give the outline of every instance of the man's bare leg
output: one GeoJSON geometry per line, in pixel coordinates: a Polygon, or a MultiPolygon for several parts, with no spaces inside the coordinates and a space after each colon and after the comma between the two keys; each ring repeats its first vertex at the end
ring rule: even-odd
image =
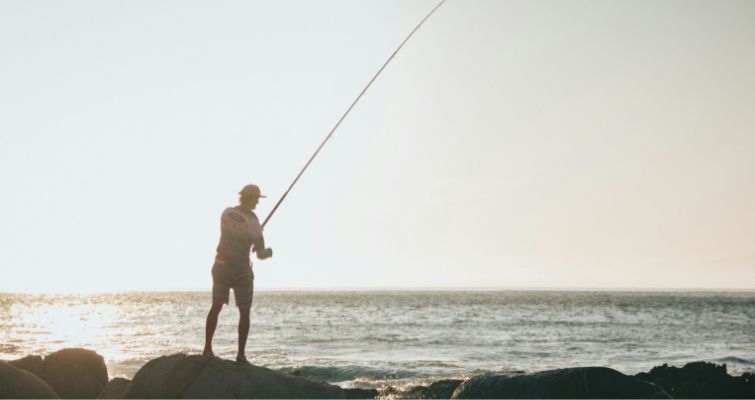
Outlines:
{"type": "Polygon", "coordinates": [[[212,341],[218,322],[218,318],[219,314],[223,307],[223,303],[213,303],[213,304],[208,314],[206,322],[206,339],[204,348],[203,353],[204,356],[214,357],[214,353],[212,349],[212,341]]]}
{"type": "Polygon", "coordinates": [[[248,363],[245,354],[245,348],[248,336],[250,325],[250,307],[241,308],[240,306],[239,311],[238,340],[238,352],[236,360],[242,363],[248,363]]]}

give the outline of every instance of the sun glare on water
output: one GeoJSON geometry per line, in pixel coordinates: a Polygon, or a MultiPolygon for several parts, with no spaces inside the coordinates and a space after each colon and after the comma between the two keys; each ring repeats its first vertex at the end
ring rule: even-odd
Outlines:
{"type": "MultiPolygon", "coordinates": [[[[60,295],[0,294],[0,359],[11,360],[31,355],[46,356],[64,348],[83,348],[95,351],[104,357],[110,376],[132,376],[145,362],[162,355],[180,352],[191,353],[201,352],[204,329],[205,307],[197,308],[172,294],[131,292],[118,294],[60,295]]],[[[233,313],[226,313],[223,324],[235,323],[233,313]]],[[[220,336],[217,342],[222,343],[220,336]]]]}
{"type": "Polygon", "coordinates": [[[127,355],[116,348],[109,345],[114,338],[128,333],[128,328],[119,323],[119,310],[117,305],[97,302],[95,298],[89,296],[67,295],[62,302],[60,296],[53,301],[52,296],[40,296],[37,301],[30,302],[22,300],[3,307],[3,323],[8,325],[4,331],[12,337],[12,343],[0,352],[1,358],[15,358],[32,354],[45,355],[51,350],[75,347],[94,349],[107,360],[121,359],[127,355]]]}

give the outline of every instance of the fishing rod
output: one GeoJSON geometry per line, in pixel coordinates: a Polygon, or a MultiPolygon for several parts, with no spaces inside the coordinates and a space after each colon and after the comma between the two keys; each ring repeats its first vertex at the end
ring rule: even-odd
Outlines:
{"type": "Polygon", "coordinates": [[[339,126],[352,109],[380,74],[404,45],[420,27],[446,0],[441,0],[419,23],[396,49],[372,78],[348,108],[338,121],[313,154],[290,185],[286,191],[278,201],[270,213],[263,222],[262,227],[263,229],[293,187],[297,182],[304,172],[339,126]]]}

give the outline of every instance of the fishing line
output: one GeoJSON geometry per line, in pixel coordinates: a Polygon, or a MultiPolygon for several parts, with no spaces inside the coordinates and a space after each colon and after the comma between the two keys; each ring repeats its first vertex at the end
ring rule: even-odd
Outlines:
{"type": "Polygon", "coordinates": [[[272,216],[286,197],[290,191],[297,182],[303,173],[320,151],[325,144],[330,138],[341,123],[364,94],[380,74],[404,45],[420,27],[446,0],[443,0],[428,13],[396,49],[372,78],[348,108],[310,158],[282,196],[278,201],[270,213],[264,221],[262,225],[263,229],[272,216]]]}

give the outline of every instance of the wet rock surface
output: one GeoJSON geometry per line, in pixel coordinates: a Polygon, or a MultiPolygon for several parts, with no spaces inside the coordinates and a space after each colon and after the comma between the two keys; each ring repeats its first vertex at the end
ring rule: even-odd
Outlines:
{"type": "Polygon", "coordinates": [[[653,383],[662,388],[674,398],[755,398],[755,375],[747,373],[737,377],[728,375],[726,365],[720,365],[704,362],[687,363],[682,368],[670,366],[666,364],[652,368],[649,372],[638,373],[635,377],[642,380],[653,383]]]}
{"type": "Polygon", "coordinates": [[[450,399],[454,392],[463,381],[464,380],[455,380],[452,379],[448,380],[442,380],[434,382],[428,386],[415,386],[404,392],[400,396],[401,398],[410,399],[450,399]]]}
{"type": "Polygon", "coordinates": [[[378,389],[369,389],[352,388],[348,389],[344,389],[345,394],[347,399],[375,399],[379,394],[378,389]]]}
{"type": "Polygon", "coordinates": [[[487,399],[494,398],[506,399],[519,398],[634,398],[640,399],[657,398],[671,398],[662,389],[652,384],[621,373],[610,368],[596,367],[585,367],[551,370],[529,374],[515,375],[488,373],[471,378],[463,383],[456,389],[451,398],[456,399],[483,398],[487,399]]]}

